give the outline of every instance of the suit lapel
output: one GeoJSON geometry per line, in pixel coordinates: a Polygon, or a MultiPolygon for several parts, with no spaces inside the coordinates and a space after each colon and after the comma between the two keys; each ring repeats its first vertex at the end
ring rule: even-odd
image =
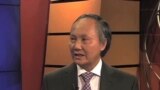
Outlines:
{"type": "Polygon", "coordinates": [[[71,65],[67,67],[66,74],[64,78],[64,85],[66,86],[65,90],[78,90],[78,85],[77,81],[78,83],[77,76],[77,69],[76,64],[72,63],[74,64],[71,64],[71,65]]]}
{"type": "Polygon", "coordinates": [[[100,86],[100,90],[112,90],[112,78],[113,80],[112,75],[112,71],[109,66],[107,66],[103,61],[102,64],[102,68],[101,73],[100,86]]]}

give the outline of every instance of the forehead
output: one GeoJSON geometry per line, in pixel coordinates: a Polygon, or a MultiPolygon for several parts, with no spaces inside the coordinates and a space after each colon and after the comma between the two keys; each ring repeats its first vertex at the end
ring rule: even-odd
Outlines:
{"type": "Polygon", "coordinates": [[[72,35],[83,35],[81,34],[86,35],[98,35],[97,32],[97,25],[95,20],[90,18],[83,18],[79,20],[72,25],[71,34],[72,35]]]}

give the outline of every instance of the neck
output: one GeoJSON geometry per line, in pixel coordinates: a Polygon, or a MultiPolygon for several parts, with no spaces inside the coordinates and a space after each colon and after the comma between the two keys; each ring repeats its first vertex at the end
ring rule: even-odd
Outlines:
{"type": "Polygon", "coordinates": [[[95,68],[95,67],[98,63],[100,59],[98,60],[96,60],[98,61],[93,64],[89,64],[81,66],[79,67],[81,67],[87,71],[89,72],[95,68]]]}

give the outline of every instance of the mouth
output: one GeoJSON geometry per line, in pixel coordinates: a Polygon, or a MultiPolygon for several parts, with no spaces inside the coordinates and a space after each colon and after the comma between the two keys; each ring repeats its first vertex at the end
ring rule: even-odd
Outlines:
{"type": "Polygon", "coordinates": [[[85,56],[84,54],[76,53],[74,53],[73,56],[75,59],[79,59],[85,56]]]}

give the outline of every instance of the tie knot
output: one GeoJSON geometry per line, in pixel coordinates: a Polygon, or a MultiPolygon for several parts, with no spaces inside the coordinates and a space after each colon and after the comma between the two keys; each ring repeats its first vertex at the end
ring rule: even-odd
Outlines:
{"type": "Polygon", "coordinates": [[[86,82],[90,82],[91,78],[95,75],[91,72],[87,72],[82,74],[81,75],[81,76],[85,83],[86,82]]]}

